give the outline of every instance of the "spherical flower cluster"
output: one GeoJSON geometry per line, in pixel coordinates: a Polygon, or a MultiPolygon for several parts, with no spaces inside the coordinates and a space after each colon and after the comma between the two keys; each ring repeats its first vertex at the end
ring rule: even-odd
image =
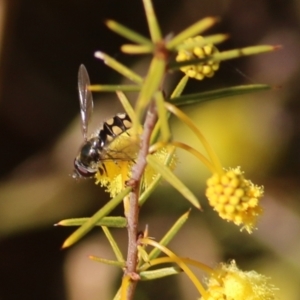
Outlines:
{"type": "Polygon", "coordinates": [[[228,221],[232,221],[237,225],[243,225],[242,229],[246,229],[250,233],[252,232],[256,222],[257,217],[262,213],[262,209],[258,202],[263,195],[263,187],[259,187],[253,184],[251,181],[244,178],[243,173],[239,167],[235,169],[230,169],[221,175],[217,173],[207,180],[207,184],[206,195],[209,201],[209,204],[219,213],[220,217],[228,221]]]}
{"type": "Polygon", "coordinates": [[[210,277],[207,282],[207,297],[205,297],[205,300],[272,300],[276,299],[275,294],[276,289],[273,285],[269,283],[269,278],[254,271],[244,272],[238,269],[234,260],[229,264],[222,264],[214,271],[213,276],[210,277]]]}
{"type": "MultiPolygon", "coordinates": [[[[106,159],[99,165],[99,169],[95,176],[96,183],[106,188],[106,190],[113,198],[117,195],[126,187],[126,183],[131,177],[131,171],[136,159],[139,148],[139,138],[130,135],[131,130],[128,130],[117,137],[109,144],[105,152],[106,159]]],[[[157,172],[147,165],[144,173],[142,186],[145,190],[157,176],[157,172]]],[[[167,148],[161,148],[152,154],[163,164],[168,154],[167,148]]],[[[174,169],[176,161],[173,157],[170,167],[174,169]]]]}
{"type": "MultiPolygon", "coordinates": [[[[219,61],[209,60],[208,61],[194,65],[190,65],[181,67],[180,70],[190,77],[198,80],[202,80],[206,77],[211,77],[214,75],[215,71],[219,69],[219,61]]],[[[205,58],[209,56],[219,52],[217,48],[212,44],[208,44],[202,47],[196,46],[191,46],[191,49],[179,50],[176,60],[179,62],[202,58],[205,58]]],[[[204,38],[201,36],[195,36],[197,37],[187,39],[184,43],[185,45],[193,44],[198,41],[201,42],[204,38]]]]}

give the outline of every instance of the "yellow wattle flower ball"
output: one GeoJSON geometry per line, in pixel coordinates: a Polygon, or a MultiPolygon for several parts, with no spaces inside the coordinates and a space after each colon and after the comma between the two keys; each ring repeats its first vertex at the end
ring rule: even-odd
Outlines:
{"type": "MultiPolygon", "coordinates": [[[[106,158],[99,167],[98,171],[95,175],[96,183],[105,188],[112,198],[118,195],[126,186],[126,182],[132,178],[132,168],[135,163],[139,149],[139,138],[132,135],[131,136],[132,130],[130,129],[121,134],[109,144],[105,154],[106,158]]],[[[158,173],[149,166],[147,165],[144,172],[142,182],[142,186],[145,190],[152,182],[158,173]]],[[[151,154],[154,156],[163,164],[170,151],[169,147],[164,147],[151,154]]],[[[169,167],[174,170],[176,163],[176,159],[174,154],[169,167]]]]}
{"type": "Polygon", "coordinates": [[[126,183],[131,177],[131,170],[138,153],[139,147],[139,138],[131,135],[130,134],[132,130],[130,129],[125,132],[121,134],[113,140],[108,146],[105,154],[106,158],[102,163],[97,173],[95,174],[96,184],[106,188],[106,192],[110,193],[111,197],[115,197],[117,195],[126,187],[126,183]]]}
{"type": "Polygon", "coordinates": [[[275,291],[279,289],[275,288],[276,287],[269,283],[269,278],[254,271],[246,272],[239,270],[234,260],[229,264],[220,264],[216,270],[214,270],[213,274],[207,281],[207,297],[205,297],[205,300],[276,300],[275,291]]]}
{"type": "Polygon", "coordinates": [[[207,180],[207,184],[206,195],[209,201],[209,203],[218,213],[220,217],[237,225],[243,225],[242,229],[246,229],[250,233],[253,231],[257,217],[263,212],[259,202],[260,199],[263,195],[263,187],[259,187],[255,185],[249,180],[245,179],[242,171],[238,168],[228,170],[222,175],[216,173],[212,177],[207,180]]]}
{"type": "MultiPolygon", "coordinates": [[[[191,44],[191,49],[179,50],[176,59],[179,62],[191,60],[201,58],[205,58],[209,56],[219,52],[217,48],[212,44],[207,44],[201,47],[197,46],[192,46],[192,44],[198,41],[201,42],[204,38],[201,36],[195,36],[197,37],[190,38],[184,41],[185,45],[191,44]]],[[[207,77],[209,78],[214,76],[215,71],[219,69],[219,62],[212,60],[210,60],[205,62],[194,65],[190,65],[181,67],[180,70],[190,77],[199,80],[201,80],[207,77]]]]}

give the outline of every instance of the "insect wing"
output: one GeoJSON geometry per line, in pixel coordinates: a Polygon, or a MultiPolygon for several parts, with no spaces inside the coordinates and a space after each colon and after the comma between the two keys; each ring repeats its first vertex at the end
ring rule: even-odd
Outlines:
{"type": "Polygon", "coordinates": [[[89,124],[93,110],[93,101],[92,94],[88,87],[90,85],[90,81],[88,73],[84,65],[83,64],[79,66],[78,77],[78,87],[79,93],[80,109],[82,128],[83,135],[85,140],[87,140],[88,122],[89,124]]]}

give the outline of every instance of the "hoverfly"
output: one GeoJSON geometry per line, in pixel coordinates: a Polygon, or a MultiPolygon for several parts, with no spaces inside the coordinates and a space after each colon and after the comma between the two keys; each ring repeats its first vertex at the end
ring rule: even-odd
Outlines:
{"type": "Polygon", "coordinates": [[[78,154],[74,161],[74,171],[72,177],[75,178],[85,177],[85,178],[94,176],[99,171],[102,173],[106,173],[105,160],[111,160],[124,159],[124,155],[120,158],[116,157],[116,153],[110,151],[109,146],[117,137],[131,128],[131,121],[129,117],[126,113],[120,113],[103,123],[103,128],[99,130],[90,137],[87,138],[89,122],[91,118],[93,110],[93,100],[91,91],[88,88],[90,81],[88,73],[84,65],[80,65],[78,75],[78,84],[80,108],[81,125],[84,142],[80,149],[78,154]]]}

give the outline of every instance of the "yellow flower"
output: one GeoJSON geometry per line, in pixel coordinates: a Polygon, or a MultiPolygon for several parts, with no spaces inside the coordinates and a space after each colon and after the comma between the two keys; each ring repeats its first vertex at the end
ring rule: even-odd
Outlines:
{"type": "MultiPolygon", "coordinates": [[[[132,168],[135,162],[139,148],[139,139],[131,135],[132,130],[130,129],[117,137],[110,143],[105,151],[105,159],[100,166],[98,171],[95,175],[96,183],[106,188],[106,192],[110,193],[111,197],[115,197],[117,195],[126,187],[126,183],[131,177],[132,168]]],[[[146,189],[156,177],[157,173],[150,166],[146,166],[143,178],[143,188],[146,189]]],[[[153,153],[153,154],[162,164],[168,155],[168,148],[164,147],[153,153]]],[[[172,159],[170,166],[173,170],[175,166],[175,159],[172,159]]]]}
{"type": "Polygon", "coordinates": [[[259,187],[255,185],[249,180],[245,179],[242,171],[238,168],[229,170],[221,175],[216,173],[210,178],[207,181],[206,195],[209,201],[209,204],[219,213],[220,217],[228,221],[231,221],[237,225],[243,225],[242,229],[246,229],[250,233],[253,231],[257,217],[262,213],[262,209],[258,202],[263,195],[263,187],[259,187]]]}
{"type": "Polygon", "coordinates": [[[244,272],[238,269],[234,260],[229,264],[222,264],[214,271],[212,276],[208,279],[207,284],[207,297],[205,297],[205,300],[272,300],[276,299],[275,294],[276,289],[273,285],[269,283],[269,278],[254,271],[244,272]]]}
{"type": "MultiPolygon", "coordinates": [[[[194,65],[190,65],[181,67],[180,70],[190,77],[200,80],[204,79],[206,77],[210,78],[214,75],[215,71],[219,69],[219,62],[212,60],[210,60],[205,62],[194,65]]],[[[189,49],[179,50],[176,59],[179,62],[191,60],[199,58],[205,58],[209,56],[219,52],[217,48],[212,44],[208,44],[202,47],[196,46],[190,46],[193,48],[189,49]]],[[[199,41],[200,43],[203,39],[203,36],[196,36],[196,37],[188,39],[183,43],[187,45],[192,44],[199,41]]]]}
{"type": "Polygon", "coordinates": [[[106,192],[110,193],[111,197],[113,198],[117,195],[124,189],[126,181],[130,179],[130,174],[129,170],[131,170],[132,165],[131,161],[109,161],[105,162],[105,167],[107,171],[107,172],[102,174],[98,171],[95,176],[96,180],[96,184],[100,184],[101,186],[106,187],[106,192]]]}

